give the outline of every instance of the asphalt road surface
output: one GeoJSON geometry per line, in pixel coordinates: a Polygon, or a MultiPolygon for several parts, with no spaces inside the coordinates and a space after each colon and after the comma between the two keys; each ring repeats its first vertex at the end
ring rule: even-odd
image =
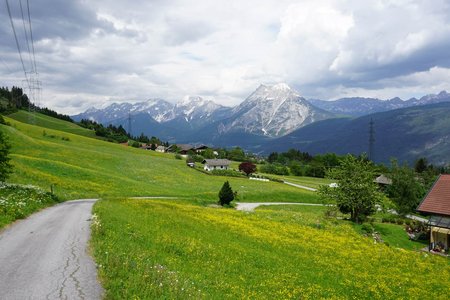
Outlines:
{"type": "Polygon", "coordinates": [[[95,264],[87,251],[87,245],[90,235],[90,226],[91,212],[95,199],[86,199],[65,202],[43,210],[13,225],[0,234],[0,299],[101,299],[103,291],[97,280],[97,274],[95,264]]]}

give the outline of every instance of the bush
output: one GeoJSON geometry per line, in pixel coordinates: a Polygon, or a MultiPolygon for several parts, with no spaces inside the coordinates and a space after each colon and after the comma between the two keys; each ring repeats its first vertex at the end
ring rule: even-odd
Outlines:
{"type": "Polygon", "coordinates": [[[175,154],[175,159],[177,159],[181,160],[182,158],[183,157],[179,154],[175,154]]]}
{"type": "Polygon", "coordinates": [[[372,224],[368,223],[364,223],[361,228],[362,231],[366,233],[370,234],[374,232],[374,228],[372,224]]]}
{"type": "Polygon", "coordinates": [[[219,197],[219,204],[222,206],[226,205],[230,205],[231,201],[235,200],[234,199],[234,194],[230,185],[228,181],[226,181],[223,185],[218,195],[219,197]]]}
{"type": "Polygon", "coordinates": [[[261,166],[260,168],[260,172],[265,173],[279,175],[289,175],[289,171],[287,167],[283,165],[276,163],[272,163],[274,164],[266,164],[261,166]]]}

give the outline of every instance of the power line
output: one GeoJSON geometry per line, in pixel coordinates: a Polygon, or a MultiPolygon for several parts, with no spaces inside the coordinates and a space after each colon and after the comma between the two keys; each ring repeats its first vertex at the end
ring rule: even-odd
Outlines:
{"type": "Polygon", "coordinates": [[[25,23],[25,19],[23,10],[22,1],[23,0],[19,0],[20,9],[21,13],[22,22],[24,31],[25,38],[26,40],[26,44],[28,51],[29,60],[30,60],[31,69],[32,71],[34,66],[31,54],[30,43],[28,37],[27,27],[25,23]]]}
{"type": "Polygon", "coordinates": [[[27,82],[29,88],[30,88],[30,84],[28,79],[25,67],[22,56],[16,32],[14,25],[8,0],[5,0],[8,12],[9,18],[10,18],[11,26],[13,30],[14,35],[16,44],[19,54],[26,82],[27,82]]]}
{"type": "Polygon", "coordinates": [[[30,11],[29,0],[27,0],[27,7],[28,15],[29,29],[31,42],[32,48],[33,60],[34,66],[34,70],[37,75],[37,70],[35,54],[34,44],[33,35],[31,19],[30,11]]]}

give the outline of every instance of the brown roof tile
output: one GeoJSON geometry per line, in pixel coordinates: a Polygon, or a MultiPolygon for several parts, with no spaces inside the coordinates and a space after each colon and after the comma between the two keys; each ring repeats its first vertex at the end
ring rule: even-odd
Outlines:
{"type": "Polygon", "coordinates": [[[417,210],[421,212],[437,214],[450,216],[450,175],[440,175],[440,176],[424,199],[419,206],[417,210]]]}

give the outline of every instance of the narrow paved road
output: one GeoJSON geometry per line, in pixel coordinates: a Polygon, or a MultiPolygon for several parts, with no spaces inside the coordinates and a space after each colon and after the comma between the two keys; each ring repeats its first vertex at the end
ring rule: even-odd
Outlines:
{"type": "Polygon", "coordinates": [[[86,199],[65,202],[43,210],[15,224],[0,234],[0,299],[100,299],[103,291],[97,280],[95,264],[87,252],[87,245],[90,235],[90,226],[91,212],[95,199],[86,199]]]}
{"type": "Polygon", "coordinates": [[[236,203],[236,210],[247,211],[252,211],[256,208],[260,206],[280,205],[294,205],[313,206],[324,206],[323,204],[309,203],[301,203],[281,202],[271,202],[251,203],[247,203],[240,202],[236,203]]]}

